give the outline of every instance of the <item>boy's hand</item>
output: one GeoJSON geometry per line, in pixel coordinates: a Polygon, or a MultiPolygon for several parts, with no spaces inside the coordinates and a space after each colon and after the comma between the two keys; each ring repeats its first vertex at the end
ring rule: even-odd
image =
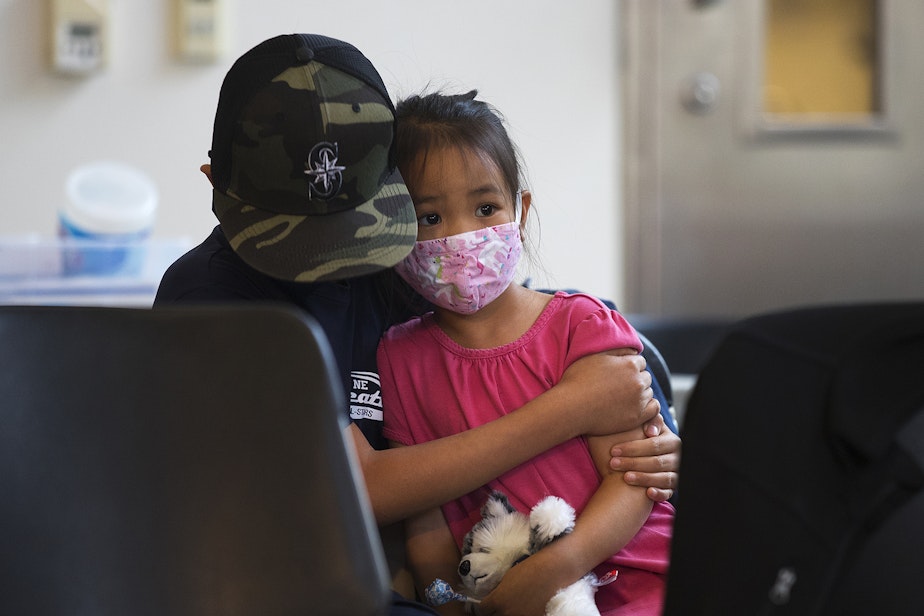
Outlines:
{"type": "Polygon", "coordinates": [[[654,397],[651,385],[651,375],[646,369],[646,360],[630,349],[582,357],[568,367],[556,389],[567,388],[576,426],[581,430],[575,434],[602,435],[619,433],[633,429],[657,416],[661,406],[654,397]]]}

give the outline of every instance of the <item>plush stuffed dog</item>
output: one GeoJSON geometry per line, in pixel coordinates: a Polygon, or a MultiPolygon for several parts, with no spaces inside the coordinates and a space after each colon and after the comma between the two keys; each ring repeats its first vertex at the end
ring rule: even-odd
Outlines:
{"type": "MultiPolygon", "coordinates": [[[[435,582],[427,592],[432,604],[441,604],[453,599],[464,600],[474,604],[491,592],[510,568],[561,536],[574,530],[575,510],[561,498],[548,496],[534,506],[528,517],[513,508],[503,493],[494,491],[481,510],[482,518],[464,538],[463,553],[458,570],[467,595],[457,594],[442,580],[443,600],[434,599],[438,593],[435,582]],[[447,590],[452,596],[445,597],[447,590]]],[[[546,606],[546,616],[600,616],[594,601],[594,594],[602,582],[591,572],[580,580],[556,593],[546,606]]]]}

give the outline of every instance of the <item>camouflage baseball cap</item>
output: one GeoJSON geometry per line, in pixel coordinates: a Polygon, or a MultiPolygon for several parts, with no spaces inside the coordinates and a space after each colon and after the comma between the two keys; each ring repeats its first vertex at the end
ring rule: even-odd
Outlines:
{"type": "Polygon", "coordinates": [[[368,59],[351,44],[319,35],[291,34],[266,40],[240,57],[226,75],[220,93],[210,154],[214,187],[212,207],[231,246],[248,265],[278,279],[305,282],[350,278],[393,266],[408,254],[416,238],[416,218],[410,196],[393,160],[394,108],[382,80],[368,59]]]}

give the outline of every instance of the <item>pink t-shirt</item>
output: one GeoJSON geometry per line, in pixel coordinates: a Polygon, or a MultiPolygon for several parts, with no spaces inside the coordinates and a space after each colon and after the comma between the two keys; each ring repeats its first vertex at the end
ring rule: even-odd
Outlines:
{"type": "MultiPolygon", "coordinates": [[[[457,344],[438,327],[430,313],[388,330],[378,349],[384,419],[384,435],[391,440],[409,445],[444,437],[487,423],[520,407],[556,384],[568,366],[585,355],[628,346],[641,351],[640,339],[623,317],[591,296],[558,292],[533,325],[519,340],[493,349],[468,349],[457,344]]],[[[601,481],[583,437],[566,442],[509,471],[486,486],[444,505],[442,510],[458,545],[480,516],[480,510],[491,490],[504,491],[513,506],[526,513],[547,494],[563,497],[580,514],[601,481]]],[[[660,614],[662,603],[674,510],[669,503],[656,503],[646,524],[621,551],[595,569],[599,576],[615,568],[620,572],[616,581],[599,589],[596,604],[604,614],[660,614]]]]}

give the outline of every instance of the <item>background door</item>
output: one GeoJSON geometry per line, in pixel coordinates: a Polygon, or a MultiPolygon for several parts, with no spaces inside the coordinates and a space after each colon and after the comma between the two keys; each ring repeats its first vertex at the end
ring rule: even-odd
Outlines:
{"type": "Polygon", "coordinates": [[[735,317],[771,309],[817,303],[924,297],[924,80],[924,2],[906,0],[622,0],[620,14],[623,38],[624,174],[627,221],[627,311],[662,316],[719,315],[735,317]]]}

